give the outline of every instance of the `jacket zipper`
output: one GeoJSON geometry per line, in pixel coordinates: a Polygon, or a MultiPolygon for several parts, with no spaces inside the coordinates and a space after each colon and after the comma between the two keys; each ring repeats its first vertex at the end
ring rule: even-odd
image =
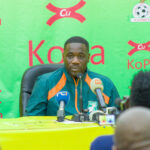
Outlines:
{"type": "Polygon", "coordinates": [[[77,103],[78,92],[77,91],[77,87],[79,80],[79,78],[76,83],[75,79],[73,79],[75,84],[75,106],[76,110],[80,115],[80,111],[78,110],[77,103]]]}

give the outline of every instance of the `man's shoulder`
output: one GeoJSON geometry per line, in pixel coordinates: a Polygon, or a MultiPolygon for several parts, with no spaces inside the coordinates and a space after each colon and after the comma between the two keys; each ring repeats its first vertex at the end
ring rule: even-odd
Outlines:
{"type": "Polygon", "coordinates": [[[52,72],[45,73],[39,76],[38,79],[43,80],[49,80],[49,79],[54,81],[55,80],[61,78],[61,76],[63,72],[63,68],[60,68],[52,72]]]}
{"type": "Polygon", "coordinates": [[[88,70],[88,74],[91,79],[96,78],[98,78],[102,80],[102,82],[107,82],[105,83],[113,84],[113,83],[110,78],[106,76],[92,71],[88,70]]]}
{"type": "Polygon", "coordinates": [[[98,78],[107,80],[111,80],[106,76],[101,74],[88,70],[88,75],[93,79],[94,78],[98,78]]]}

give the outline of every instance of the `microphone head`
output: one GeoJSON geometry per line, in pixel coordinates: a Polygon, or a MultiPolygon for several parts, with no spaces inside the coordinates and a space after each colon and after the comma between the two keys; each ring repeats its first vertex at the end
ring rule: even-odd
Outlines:
{"type": "Polygon", "coordinates": [[[103,88],[103,84],[102,81],[98,78],[93,78],[95,79],[92,79],[90,85],[92,91],[94,91],[92,92],[96,94],[95,90],[97,89],[101,89],[102,92],[104,87],[103,88]]]}
{"type": "Polygon", "coordinates": [[[60,91],[62,92],[58,92],[55,97],[56,101],[60,104],[61,101],[64,101],[66,106],[66,104],[67,104],[70,99],[70,95],[69,92],[65,91],[60,91]]]}

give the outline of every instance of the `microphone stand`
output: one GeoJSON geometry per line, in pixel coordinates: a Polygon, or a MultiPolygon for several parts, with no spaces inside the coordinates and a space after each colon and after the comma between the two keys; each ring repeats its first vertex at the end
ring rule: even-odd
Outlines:
{"type": "Polygon", "coordinates": [[[87,114],[88,110],[89,109],[85,110],[83,108],[83,104],[82,89],[82,79],[83,73],[82,75],[81,73],[77,75],[80,81],[80,111],[81,113],[73,115],[72,120],[76,122],[90,121],[89,120],[89,115],[87,114]]]}
{"type": "Polygon", "coordinates": [[[83,103],[82,90],[82,74],[79,74],[80,86],[80,112],[83,113],[83,103]]]}
{"type": "Polygon", "coordinates": [[[65,114],[64,109],[65,105],[64,101],[61,101],[60,103],[59,110],[57,112],[57,121],[60,122],[64,121],[65,114]]]}

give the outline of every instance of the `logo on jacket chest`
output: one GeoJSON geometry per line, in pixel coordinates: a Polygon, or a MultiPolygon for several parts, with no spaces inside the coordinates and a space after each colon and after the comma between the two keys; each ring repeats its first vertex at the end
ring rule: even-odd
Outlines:
{"type": "Polygon", "coordinates": [[[96,101],[88,101],[88,105],[89,113],[93,112],[91,111],[96,111],[98,108],[98,102],[96,101]]]}

